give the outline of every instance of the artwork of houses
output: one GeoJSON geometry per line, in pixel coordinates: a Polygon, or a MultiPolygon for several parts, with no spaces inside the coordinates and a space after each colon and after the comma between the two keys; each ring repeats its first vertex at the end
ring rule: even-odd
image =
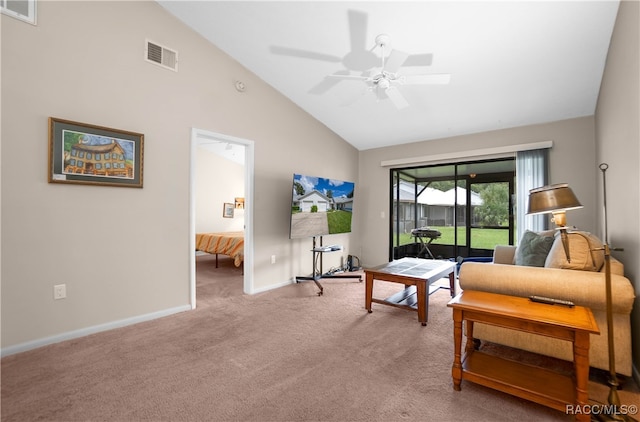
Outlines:
{"type": "Polygon", "coordinates": [[[294,206],[298,206],[301,212],[311,212],[313,204],[317,206],[317,212],[325,212],[332,209],[332,200],[323,194],[315,190],[312,191],[294,199],[294,206]]]}
{"type": "MultiPolygon", "coordinates": [[[[80,142],[67,142],[67,148],[64,152],[64,163],[63,172],[67,174],[80,174],[110,177],[129,178],[133,178],[133,172],[132,160],[127,158],[127,153],[120,142],[131,142],[129,141],[118,141],[111,139],[107,144],[103,138],[99,144],[91,143],[87,142],[87,136],[82,136],[76,139],[80,142]]],[[[78,134],[72,132],[73,136],[78,134]]]]}

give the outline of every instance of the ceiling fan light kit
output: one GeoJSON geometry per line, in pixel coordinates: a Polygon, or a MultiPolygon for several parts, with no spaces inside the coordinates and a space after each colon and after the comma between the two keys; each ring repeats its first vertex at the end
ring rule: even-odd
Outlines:
{"type": "Polygon", "coordinates": [[[381,63],[379,72],[372,75],[365,73],[358,75],[353,75],[349,73],[339,72],[327,76],[327,78],[334,78],[346,80],[357,80],[364,81],[368,86],[368,91],[375,91],[378,100],[386,99],[388,98],[397,109],[402,109],[408,107],[409,103],[398,89],[398,85],[448,84],[450,80],[450,74],[431,74],[403,75],[399,73],[400,69],[405,63],[410,55],[393,48],[388,55],[385,55],[385,49],[389,46],[390,40],[390,36],[386,34],[380,34],[375,37],[375,46],[369,51],[373,52],[378,47],[381,51],[380,55],[381,63]]]}

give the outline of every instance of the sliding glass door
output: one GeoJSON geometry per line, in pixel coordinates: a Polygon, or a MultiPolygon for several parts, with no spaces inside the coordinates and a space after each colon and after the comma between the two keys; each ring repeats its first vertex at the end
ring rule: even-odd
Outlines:
{"type": "Polygon", "coordinates": [[[491,180],[486,182],[472,181],[469,186],[469,190],[476,198],[478,203],[473,207],[473,211],[468,229],[468,243],[470,247],[470,256],[482,256],[488,250],[493,251],[496,245],[504,245],[513,244],[515,230],[511,198],[513,198],[514,188],[513,178],[508,175],[493,175],[487,175],[491,180]]]}
{"type": "Polygon", "coordinates": [[[391,221],[390,234],[391,244],[389,250],[390,259],[398,259],[405,256],[433,257],[438,258],[491,256],[496,245],[514,243],[515,227],[514,223],[515,159],[509,158],[496,160],[394,169],[390,170],[390,183],[391,221]]]}

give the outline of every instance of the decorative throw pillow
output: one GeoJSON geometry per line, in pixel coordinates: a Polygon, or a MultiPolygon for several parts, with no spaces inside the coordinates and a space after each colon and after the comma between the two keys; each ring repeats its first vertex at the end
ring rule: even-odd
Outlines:
{"type": "Polygon", "coordinates": [[[569,247],[570,263],[567,259],[560,233],[556,234],[553,244],[544,264],[545,267],[590,271],[600,271],[604,263],[604,252],[601,250],[594,250],[603,247],[603,243],[595,236],[588,232],[580,231],[567,232],[568,243],[569,247]]]}
{"type": "Polygon", "coordinates": [[[527,266],[544,267],[547,256],[554,242],[554,238],[549,236],[544,236],[534,232],[526,230],[516,250],[515,259],[515,265],[527,266]]]}
{"type": "MultiPolygon", "coordinates": [[[[555,235],[556,231],[552,229],[553,230],[539,231],[533,232],[541,236],[549,237],[553,239],[554,234],[555,235]]],[[[516,265],[516,257],[518,254],[518,250],[523,242],[523,239],[520,239],[520,243],[516,246],[516,249],[513,255],[512,265],[516,265]]],[[[525,230],[525,234],[528,231],[530,230],[525,230]]],[[[524,239],[524,235],[523,233],[523,237],[524,239]]]]}

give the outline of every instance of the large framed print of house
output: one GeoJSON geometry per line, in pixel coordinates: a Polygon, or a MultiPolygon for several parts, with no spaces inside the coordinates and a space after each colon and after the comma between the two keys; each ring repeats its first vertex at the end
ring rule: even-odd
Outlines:
{"type": "Polygon", "coordinates": [[[49,161],[48,182],[53,183],[69,183],[143,188],[143,148],[144,138],[143,134],[53,118],[49,118],[49,161]]]}

